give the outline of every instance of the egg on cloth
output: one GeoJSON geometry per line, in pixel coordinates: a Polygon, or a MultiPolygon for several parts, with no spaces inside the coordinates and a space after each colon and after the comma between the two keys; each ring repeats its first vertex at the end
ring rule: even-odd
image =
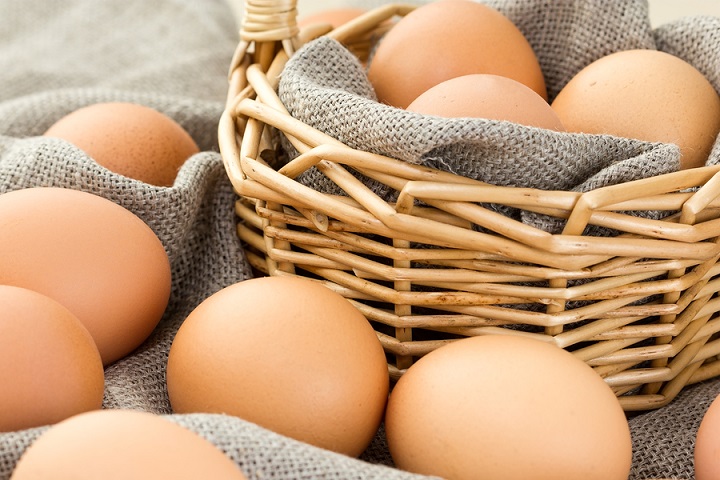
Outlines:
{"type": "Polygon", "coordinates": [[[172,186],[179,170],[189,157],[199,152],[199,147],[187,131],[172,118],[148,106],[126,102],[103,102],[89,105],[76,110],[61,118],[48,128],[44,136],[59,138],[69,142],[82,150],[102,166],[115,173],[156,186],[172,186]]]}
{"type": "Polygon", "coordinates": [[[14,286],[0,285],[0,387],[0,432],[8,432],[53,424],[77,414],[101,408],[104,390],[104,371],[100,355],[92,337],[77,317],[55,300],[34,291],[14,286]]]}
{"type": "Polygon", "coordinates": [[[374,330],[358,309],[342,296],[321,284],[306,278],[277,276],[249,279],[224,288],[203,301],[187,318],[178,330],[170,349],[167,367],[167,389],[173,413],[223,413],[241,418],[291,438],[351,456],[358,456],[367,448],[378,429],[384,413],[389,387],[389,376],[385,354],[374,330]]]}
{"type": "Polygon", "coordinates": [[[538,60],[530,44],[520,30],[503,14],[489,6],[470,0],[439,0],[418,7],[398,21],[380,40],[371,58],[368,70],[368,78],[374,89],[380,102],[404,109],[424,91],[448,79],[474,73],[487,73],[508,77],[526,85],[547,100],[545,80],[538,60]]]}
{"type": "Polygon", "coordinates": [[[704,414],[697,432],[693,455],[695,475],[695,480],[712,480],[720,478],[720,396],[714,399],[704,414]]]}
{"type": "Polygon", "coordinates": [[[438,348],[421,358],[409,368],[394,387],[387,406],[385,428],[390,452],[398,468],[418,473],[439,476],[449,480],[479,478],[516,480],[626,480],[630,471],[632,454],[630,430],[623,410],[613,391],[593,369],[564,349],[537,339],[516,335],[493,335],[464,338],[438,348]]]}
{"type": "Polygon", "coordinates": [[[0,284],[12,285],[36,291],[57,301],[73,313],[92,335],[105,366],[125,356],[141,344],[152,332],[164,314],[171,293],[171,273],[169,259],[162,243],[150,227],[130,211],[107,199],[84,191],[54,187],[33,187],[0,194],[0,284]]]}
{"type": "Polygon", "coordinates": [[[76,480],[117,479],[154,480],[159,479],[192,480],[203,478],[222,480],[242,480],[246,478],[236,464],[219,449],[199,435],[166,418],[147,412],[118,409],[106,409],[76,415],[52,426],[40,435],[24,452],[11,475],[11,480],[51,479],[58,480],[76,480]]]}
{"type": "Polygon", "coordinates": [[[568,131],[596,134],[607,134],[647,141],[678,144],[681,153],[680,168],[694,168],[705,164],[720,130],[720,97],[706,77],[692,65],[671,54],[655,50],[635,49],[616,52],[598,59],[581,70],[564,86],[551,104],[568,131]]]}
{"type": "Polygon", "coordinates": [[[422,93],[405,110],[451,118],[467,117],[509,121],[523,125],[559,131],[565,131],[562,123],[547,101],[527,86],[510,78],[489,74],[470,74],[446,80],[422,93]]]}

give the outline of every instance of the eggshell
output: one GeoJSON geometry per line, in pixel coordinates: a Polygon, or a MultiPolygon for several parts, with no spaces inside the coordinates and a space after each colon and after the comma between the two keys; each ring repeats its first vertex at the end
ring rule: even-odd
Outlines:
{"type": "Polygon", "coordinates": [[[552,106],[568,131],[601,134],[608,134],[648,141],[675,143],[681,148],[681,168],[692,168],[704,165],[720,130],[720,97],[708,80],[694,67],[680,58],[660,51],[637,49],[618,52],[602,57],[584,68],[567,83],[552,102],[552,106]]]}
{"type": "Polygon", "coordinates": [[[186,479],[241,480],[246,478],[236,464],[214,445],[197,434],[161,416],[145,412],[126,410],[99,410],[74,416],[49,428],[34,441],[21,457],[10,478],[14,480],[48,479],[61,480],[131,480],[186,479]]]}
{"type": "Polygon", "coordinates": [[[168,303],[171,289],[170,263],[162,243],[149,226],[128,210],[111,201],[87,192],[51,187],[37,187],[13,191],[0,195],[0,283],[27,288],[49,296],[69,309],[86,327],[95,341],[103,361],[107,365],[127,355],[146,339],[160,320],[168,303]]]}
{"type": "Polygon", "coordinates": [[[342,25],[366,12],[366,10],[362,8],[343,7],[345,8],[325,9],[309,15],[298,18],[298,26],[303,27],[315,24],[327,24],[334,28],[336,28],[342,25]]]}
{"type": "Polygon", "coordinates": [[[385,422],[389,450],[397,466],[409,471],[452,479],[486,478],[491,479],[578,480],[626,480],[630,471],[632,455],[631,437],[626,417],[613,391],[589,366],[566,351],[554,345],[518,335],[494,335],[464,338],[441,347],[421,358],[401,377],[390,395],[385,422]]]}
{"type": "Polygon", "coordinates": [[[474,73],[488,73],[508,77],[527,85],[547,100],[547,94],[544,77],[538,60],[531,46],[520,30],[503,14],[487,5],[469,0],[439,0],[418,7],[398,21],[380,41],[371,59],[368,71],[368,78],[375,90],[379,101],[400,108],[405,108],[422,93],[435,85],[451,78],[474,73]]]}
{"type": "Polygon", "coordinates": [[[720,478],[720,397],[716,397],[710,405],[703,416],[700,425],[696,434],[696,439],[694,449],[694,458],[695,480],[714,480],[720,478]]]}
{"type": "Polygon", "coordinates": [[[202,302],[187,318],[178,331],[170,349],[167,368],[167,388],[173,411],[177,413],[208,412],[225,413],[242,418],[289,437],[351,456],[357,456],[365,450],[374,436],[382,419],[389,389],[389,378],[385,354],[375,332],[362,314],[347,300],[323,285],[305,278],[291,277],[259,277],[226,287],[202,302]]]}
{"type": "Polygon", "coordinates": [[[101,165],[114,172],[155,186],[169,186],[173,184],[179,170],[188,158],[199,151],[199,147],[186,130],[174,120],[161,112],[143,105],[123,102],[108,102],[93,104],[79,109],[61,118],[48,129],[44,135],[64,139],[81,149],[101,165]]]}
{"type": "Polygon", "coordinates": [[[509,121],[529,126],[559,131],[565,130],[557,115],[545,99],[528,87],[510,78],[489,74],[470,74],[446,80],[424,92],[407,107],[408,111],[451,118],[460,117],[470,117],[509,121]]]}
{"type": "Polygon", "coordinates": [[[83,325],[68,309],[46,296],[27,289],[5,285],[0,286],[0,375],[0,431],[8,432],[52,424],[76,414],[101,408],[104,390],[104,372],[100,356],[92,337],[83,325]]]}

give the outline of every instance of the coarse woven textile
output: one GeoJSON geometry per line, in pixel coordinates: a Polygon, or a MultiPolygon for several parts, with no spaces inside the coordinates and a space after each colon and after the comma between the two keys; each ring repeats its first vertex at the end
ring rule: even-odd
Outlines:
{"type": "MultiPolygon", "coordinates": [[[[354,459],[294,441],[237,418],[214,414],[175,415],[170,408],[164,382],[165,359],[174,334],[186,315],[206,297],[225,286],[249,278],[251,274],[235,232],[234,197],[217,150],[217,120],[222,112],[227,84],[227,68],[238,38],[233,12],[223,0],[165,0],[150,2],[139,0],[62,0],[54,3],[41,0],[3,0],[0,9],[0,193],[36,186],[62,186],[92,192],[121,204],[141,217],[158,234],[171,260],[173,279],[171,301],[157,330],[136,352],[107,368],[104,408],[129,408],[158,413],[202,435],[235,460],[249,479],[427,479],[393,468],[382,428],[360,459],[354,459]],[[82,106],[102,101],[131,101],[154,107],[175,119],[189,131],[203,151],[186,162],[172,188],[154,187],[108,172],[70,144],[40,136],[56,119],[82,106]]],[[[720,381],[711,381],[687,388],[670,406],[629,418],[634,448],[633,480],[667,477],[691,479],[693,438],[706,407],[720,391],[720,381]]],[[[715,41],[719,24],[701,17],[670,25],[653,32],[657,45],[686,52],[684,45],[715,41]]],[[[48,426],[0,434],[0,480],[7,479],[24,451],[48,426]]],[[[518,17],[525,7],[521,0],[506,3],[507,11],[518,17]]],[[[713,53],[700,47],[688,56],[697,60],[713,53]]],[[[581,53],[568,63],[578,66],[590,59],[581,53]]],[[[718,69],[711,66],[708,75],[718,87],[718,69]]],[[[547,73],[552,76],[562,82],[558,73],[547,73]]],[[[599,37],[588,35],[585,42],[599,37]]]]}
{"type": "MultiPolygon", "coordinates": [[[[366,67],[345,47],[331,38],[322,37],[307,44],[289,60],[280,81],[279,96],[292,116],[356,149],[380,154],[454,173],[496,185],[582,192],[674,171],[679,167],[679,149],[673,144],[654,143],[613,136],[559,132],[488,119],[446,118],[421,114],[379,103],[366,73],[366,67]]],[[[486,2],[501,11],[521,29],[536,53],[546,78],[548,94],[551,100],[574,75],[591,62],[610,53],[632,49],[657,50],[655,33],[651,27],[646,2],[634,0],[612,2],[520,0],[486,2]]],[[[560,233],[565,220],[501,206],[486,205],[516,219],[552,233],[560,233]]],[[[702,72],[716,71],[720,58],[720,43],[703,43],[704,49],[686,58],[702,72]]],[[[298,176],[298,181],[322,192],[343,194],[340,187],[314,167],[298,176]]],[[[389,186],[357,174],[380,198],[390,201],[399,193],[389,186]]],[[[715,148],[706,163],[714,165],[720,158],[720,148],[715,148]]],[[[296,153],[286,140],[283,145],[291,159],[296,153]]],[[[707,76],[720,91],[720,86],[711,73],[707,76]]],[[[592,234],[612,234],[601,229],[592,234]]],[[[686,40],[684,46],[699,49],[686,40]]],[[[642,212],[655,217],[660,213],[642,212]]],[[[674,47],[683,51],[683,43],[674,47]]]]}

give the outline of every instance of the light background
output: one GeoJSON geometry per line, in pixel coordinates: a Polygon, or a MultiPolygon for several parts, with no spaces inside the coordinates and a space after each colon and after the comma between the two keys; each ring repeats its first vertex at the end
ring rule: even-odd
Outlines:
{"type": "Polygon", "coordinates": [[[720,17],[720,1],[716,0],[649,0],[650,16],[651,21],[654,26],[659,25],[683,16],[699,14],[704,15],[711,15],[720,17]]]}
{"type": "MultiPolygon", "coordinates": [[[[700,14],[705,15],[712,15],[720,17],[720,0],[648,0],[649,4],[650,20],[654,27],[683,16],[700,14]]],[[[392,0],[297,0],[297,6],[300,17],[328,9],[350,6],[364,5],[373,6],[388,3],[392,0]]],[[[235,7],[239,18],[241,18],[244,0],[230,0],[235,7]]]]}

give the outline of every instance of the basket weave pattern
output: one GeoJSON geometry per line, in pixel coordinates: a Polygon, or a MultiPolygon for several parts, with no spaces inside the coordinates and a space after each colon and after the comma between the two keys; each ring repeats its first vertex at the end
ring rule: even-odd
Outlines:
{"type": "Polygon", "coordinates": [[[720,246],[720,167],[708,166],[605,187],[584,193],[495,186],[461,176],[351,148],[290,116],[277,95],[278,78],[286,62],[303,43],[322,33],[336,39],[365,59],[370,41],[388,27],[386,20],[412,12],[413,6],[393,4],[381,7],[335,30],[300,31],[295,24],[295,2],[266,2],[247,2],[242,38],[231,67],[228,103],[219,127],[220,148],[228,174],[237,193],[238,232],[253,266],[262,275],[299,275],[314,278],[348,298],[371,321],[386,351],[391,376],[397,380],[415,359],[454,339],[478,335],[527,335],[565,348],[594,368],[616,392],[625,410],[650,410],[669,403],[685,386],[720,375],[719,300],[720,246]],[[563,232],[554,234],[517,221],[483,206],[487,203],[562,220],[563,232]],[[345,194],[323,194],[294,180],[313,166],[345,194]],[[392,202],[381,198],[359,180],[357,173],[394,191],[392,202]],[[300,154],[283,165],[279,137],[283,136],[300,154]],[[596,228],[613,230],[613,237],[587,235],[596,228]],[[641,212],[667,212],[661,221],[641,212]]]}

